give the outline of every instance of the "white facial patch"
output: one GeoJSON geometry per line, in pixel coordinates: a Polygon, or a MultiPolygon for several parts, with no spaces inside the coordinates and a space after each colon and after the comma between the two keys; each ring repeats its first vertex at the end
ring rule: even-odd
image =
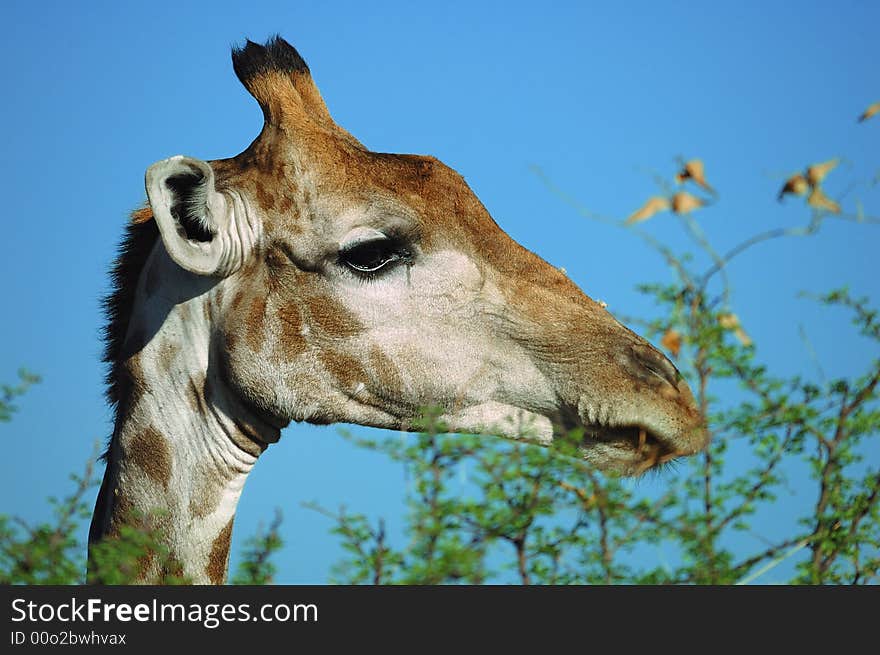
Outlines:
{"type": "MultiPolygon", "coordinates": [[[[401,263],[388,272],[366,281],[341,279],[334,286],[335,300],[345,306],[365,328],[356,350],[377,347],[394,365],[401,384],[399,400],[407,405],[481,408],[471,417],[461,413],[462,427],[467,429],[488,428],[504,420],[500,407],[507,416],[525,411],[532,412],[537,407],[552,409],[555,400],[549,383],[520,345],[495,333],[485,308],[499,304],[502,293],[484,278],[480,268],[463,253],[447,250],[416,257],[412,267],[401,263]],[[527,407],[519,403],[529,398],[527,407]]],[[[545,418],[537,431],[549,438],[549,422],[545,418]]]]}

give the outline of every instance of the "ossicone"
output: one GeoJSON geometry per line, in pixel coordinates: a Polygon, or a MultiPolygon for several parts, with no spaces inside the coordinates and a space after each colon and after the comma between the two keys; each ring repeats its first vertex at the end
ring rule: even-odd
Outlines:
{"type": "Polygon", "coordinates": [[[333,123],[313,80],[307,64],[295,48],[277,35],[272,37],[262,46],[248,39],[243,47],[233,47],[232,54],[233,68],[240,81],[261,106],[267,123],[301,128],[309,121],[320,124],[333,123]]]}

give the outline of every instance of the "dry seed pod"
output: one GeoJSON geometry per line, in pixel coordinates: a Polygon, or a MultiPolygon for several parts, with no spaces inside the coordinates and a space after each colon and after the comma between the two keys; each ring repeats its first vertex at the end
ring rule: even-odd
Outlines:
{"type": "Polygon", "coordinates": [[[808,204],[815,208],[825,210],[838,215],[841,211],[841,208],[839,204],[825,195],[821,188],[815,187],[808,198],[808,204]]]}
{"type": "Polygon", "coordinates": [[[675,177],[676,181],[680,184],[689,179],[693,180],[697,185],[710,192],[714,193],[714,189],[709,185],[705,178],[704,166],[702,161],[698,159],[692,159],[685,163],[682,169],[675,177]]]}
{"type": "Polygon", "coordinates": [[[858,119],[858,122],[863,122],[869,119],[880,112],[880,102],[876,102],[871,105],[862,113],[858,119]]]}
{"type": "Polygon", "coordinates": [[[719,314],[718,319],[719,325],[724,329],[733,331],[734,335],[744,346],[748,346],[752,344],[752,340],[743,329],[736,314],[728,313],[723,314],[719,314]]]}
{"type": "Polygon", "coordinates": [[[736,328],[740,325],[738,317],[736,314],[728,313],[718,314],[718,321],[720,326],[725,329],[732,330],[736,328]]]}
{"type": "Polygon", "coordinates": [[[680,191],[673,195],[671,201],[673,213],[682,214],[687,214],[694,210],[704,206],[704,201],[684,191],[680,191]]]}
{"type": "Polygon", "coordinates": [[[806,168],[806,178],[811,187],[815,187],[819,185],[831,170],[833,170],[840,162],[839,158],[835,158],[825,162],[811,165],[806,168]]]}
{"type": "Polygon", "coordinates": [[[647,220],[657,213],[663,211],[668,210],[670,206],[668,199],[660,196],[654,196],[647,201],[644,205],[626,219],[625,223],[630,224],[647,220]]]}
{"type": "Polygon", "coordinates": [[[734,336],[741,342],[743,346],[749,346],[753,343],[751,339],[745,331],[740,327],[734,328],[734,336]]]}
{"type": "Polygon", "coordinates": [[[778,200],[781,201],[786,194],[790,194],[802,196],[805,195],[809,187],[807,180],[802,174],[798,173],[787,179],[785,183],[778,195],[778,200]]]}
{"type": "Polygon", "coordinates": [[[661,339],[661,345],[665,348],[675,357],[679,356],[682,344],[682,336],[677,330],[670,328],[664,334],[661,339]]]}

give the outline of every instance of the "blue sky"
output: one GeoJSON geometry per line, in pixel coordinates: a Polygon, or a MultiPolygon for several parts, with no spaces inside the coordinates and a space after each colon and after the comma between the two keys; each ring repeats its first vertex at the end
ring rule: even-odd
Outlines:
{"type": "MultiPolygon", "coordinates": [[[[0,8],[5,29],[0,64],[5,101],[0,106],[5,155],[2,159],[4,320],[0,321],[0,380],[11,381],[22,364],[45,378],[27,395],[14,422],[0,427],[6,454],[0,462],[0,511],[32,519],[47,515],[45,496],[65,494],[70,470],[78,470],[110,429],[110,411],[103,402],[100,301],[127,213],[144,199],[143,172],[153,162],[178,153],[208,159],[236,155],[258,134],[262,120],[258,107],[233,76],[229,46],[279,33],[301,51],[335,119],[373,150],[433,154],[461,172],[504,230],[571,276],[589,294],[622,315],[647,315],[653,308],[634,290],[637,283],[671,279],[664,261],[632,236],[617,228],[587,221],[549,192],[530,167],[537,164],[554,183],[596,213],[623,219],[657,189],[652,174],[673,175],[676,155],[702,158],[721,199],[713,209],[694,215],[721,251],[760,230],[804,224],[810,216],[801,203],[774,200],[785,177],[806,164],[840,155],[846,161],[828,177],[827,190],[851,210],[858,198],[872,215],[880,214],[880,194],[864,185],[849,186],[877,175],[880,119],[857,125],[855,117],[880,96],[875,47],[880,5],[872,2],[729,3],[249,2],[172,3],[10,2],[0,8]]],[[[878,353],[853,335],[843,315],[826,314],[796,294],[842,286],[880,302],[876,264],[880,227],[829,220],[817,237],[765,243],[731,265],[734,309],[758,345],[760,358],[779,375],[816,372],[798,330],[803,326],[827,376],[853,374],[878,353]]],[[[260,460],[245,489],[236,522],[233,549],[279,506],[285,516],[279,583],[322,583],[340,554],[326,519],[300,506],[306,500],[392,518],[399,516],[404,485],[402,470],[345,442],[334,427],[292,426],[260,460]]],[[[669,214],[655,217],[645,228],[677,249],[693,248],[669,214]]]]}

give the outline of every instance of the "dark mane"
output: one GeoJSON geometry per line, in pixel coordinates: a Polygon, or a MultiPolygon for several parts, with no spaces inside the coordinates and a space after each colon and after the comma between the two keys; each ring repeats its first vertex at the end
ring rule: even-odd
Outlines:
{"type": "Polygon", "coordinates": [[[111,289],[103,301],[106,322],[103,329],[104,350],[103,359],[108,365],[106,377],[106,397],[117,415],[124,385],[121,380],[122,351],[133,307],[139,277],[158,237],[158,229],[148,206],[133,212],[132,221],[127,226],[118,251],[118,255],[110,271],[111,289]]]}

